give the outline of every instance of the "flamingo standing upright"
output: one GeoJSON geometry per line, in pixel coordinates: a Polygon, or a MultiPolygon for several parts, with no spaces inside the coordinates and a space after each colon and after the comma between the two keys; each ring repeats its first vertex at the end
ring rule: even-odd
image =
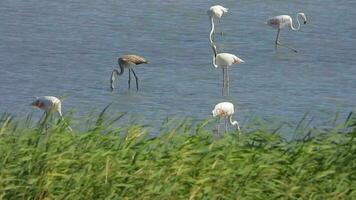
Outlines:
{"type": "MultiPolygon", "coordinates": [[[[236,121],[234,121],[232,120],[232,116],[234,113],[234,106],[232,103],[228,102],[222,102],[217,104],[216,104],[212,112],[214,118],[215,117],[219,117],[219,119],[223,118],[224,116],[225,120],[225,133],[227,130],[227,119],[229,119],[230,124],[234,126],[236,126],[240,134],[241,131],[239,125],[240,124],[236,121]]],[[[219,133],[219,128],[220,122],[218,125],[218,135],[219,133]]]]}
{"type": "MultiPolygon", "coordinates": [[[[216,18],[221,19],[222,15],[228,12],[228,8],[226,8],[220,5],[213,5],[215,6],[211,6],[207,12],[210,19],[211,25],[211,29],[209,37],[211,43],[213,43],[213,35],[215,35],[214,22],[214,18],[216,18]]],[[[221,33],[222,35],[222,32],[221,33]]]]}
{"type": "Polygon", "coordinates": [[[212,62],[213,67],[218,68],[219,66],[222,68],[223,74],[223,82],[222,95],[229,95],[229,80],[228,69],[231,65],[236,64],[240,64],[245,62],[234,54],[226,53],[217,53],[216,47],[213,43],[212,45],[213,51],[214,52],[212,62]]]}
{"type": "MultiPolygon", "coordinates": [[[[45,112],[41,118],[41,120],[44,116],[43,124],[46,123],[48,117],[52,115],[52,114],[56,112],[64,122],[65,124],[64,118],[61,111],[61,102],[57,97],[51,96],[43,96],[41,97],[36,97],[36,98],[31,104],[31,105],[39,108],[45,112]]],[[[68,125],[66,126],[69,128],[67,129],[72,130],[70,126],[68,125]]]]}
{"type": "Polygon", "coordinates": [[[113,91],[114,88],[115,74],[117,75],[121,75],[124,73],[124,69],[127,68],[129,69],[129,78],[128,82],[129,88],[130,90],[131,75],[131,71],[132,71],[136,81],[136,88],[138,91],[138,79],[136,74],[134,71],[135,66],[138,65],[143,64],[147,64],[148,62],[143,58],[137,55],[124,55],[118,58],[118,64],[120,68],[120,72],[116,69],[113,70],[111,76],[111,90],[113,91]]]}
{"type": "MultiPolygon", "coordinates": [[[[297,19],[298,26],[296,29],[293,25],[293,21],[292,18],[288,15],[281,15],[272,17],[268,19],[266,23],[270,26],[276,29],[277,29],[277,33],[275,43],[277,45],[281,45],[280,40],[280,32],[285,26],[289,26],[291,30],[296,31],[298,31],[299,30],[301,26],[300,25],[299,19],[300,17],[305,25],[307,23],[307,19],[305,14],[303,13],[297,13],[296,19],[297,19]]],[[[294,49],[291,50],[293,50],[296,52],[298,52],[294,49]]]]}

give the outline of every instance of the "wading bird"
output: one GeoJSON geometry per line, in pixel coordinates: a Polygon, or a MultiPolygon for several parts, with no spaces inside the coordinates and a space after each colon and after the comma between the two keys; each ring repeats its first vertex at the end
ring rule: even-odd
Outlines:
{"type": "MultiPolygon", "coordinates": [[[[36,98],[31,104],[31,105],[39,108],[44,111],[44,113],[40,121],[44,118],[43,123],[44,125],[46,122],[48,117],[52,115],[52,114],[56,112],[60,117],[64,122],[64,119],[61,110],[61,102],[57,97],[51,96],[43,96],[41,97],[36,97],[36,98]]],[[[72,130],[70,126],[67,125],[68,129],[71,130],[72,130]]]]}
{"type": "MultiPolygon", "coordinates": [[[[219,117],[219,123],[221,118],[225,118],[225,133],[227,130],[227,119],[228,119],[231,125],[236,126],[240,134],[241,131],[240,130],[239,123],[236,121],[232,121],[232,116],[234,113],[234,106],[232,103],[228,102],[222,102],[217,104],[216,104],[212,112],[214,118],[215,117],[219,117]]],[[[220,122],[218,125],[218,135],[219,133],[219,128],[220,122]]]]}
{"type": "Polygon", "coordinates": [[[129,69],[129,78],[128,82],[129,88],[130,90],[131,74],[131,70],[135,77],[136,83],[136,88],[138,91],[138,79],[136,74],[134,71],[135,66],[137,65],[144,64],[142,63],[146,64],[148,63],[145,59],[137,55],[124,55],[118,58],[118,63],[120,70],[120,72],[116,69],[113,70],[111,76],[111,90],[113,91],[114,88],[115,74],[117,75],[121,75],[124,73],[124,69],[127,68],[129,69]]]}
{"type": "MultiPolygon", "coordinates": [[[[285,27],[285,26],[289,26],[291,30],[296,31],[298,31],[300,28],[300,24],[299,19],[300,17],[305,25],[307,23],[307,19],[304,13],[297,13],[297,17],[296,17],[298,25],[297,29],[293,26],[293,22],[292,18],[288,15],[281,15],[272,17],[268,19],[266,23],[270,26],[276,29],[277,29],[277,34],[275,42],[276,45],[281,45],[280,40],[280,33],[281,29],[285,27]]],[[[293,50],[296,52],[298,52],[294,49],[291,50],[293,50]]]]}
{"type": "Polygon", "coordinates": [[[217,53],[216,45],[212,44],[213,52],[214,52],[213,56],[212,63],[215,68],[221,67],[223,72],[223,82],[222,95],[229,95],[229,80],[228,69],[231,65],[235,64],[239,64],[244,63],[244,61],[236,56],[236,55],[228,53],[217,53]]]}
{"type": "MultiPolygon", "coordinates": [[[[213,35],[215,35],[214,24],[214,18],[216,18],[221,19],[222,15],[228,12],[228,8],[226,8],[220,5],[214,5],[216,6],[211,6],[207,12],[210,19],[211,25],[211,29],[209,37],[211,43],[213,43],[213,35]]],[[[223,34],[222,31],[221,34],[223,34]]]]}

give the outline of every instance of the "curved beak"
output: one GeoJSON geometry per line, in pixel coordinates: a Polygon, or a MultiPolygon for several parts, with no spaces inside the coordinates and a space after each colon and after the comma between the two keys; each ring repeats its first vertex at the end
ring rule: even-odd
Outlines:
{"type": "Polygon", "coordinates": [[[304,21],[304,24],[307,24],[307,21],[304,21]]]}

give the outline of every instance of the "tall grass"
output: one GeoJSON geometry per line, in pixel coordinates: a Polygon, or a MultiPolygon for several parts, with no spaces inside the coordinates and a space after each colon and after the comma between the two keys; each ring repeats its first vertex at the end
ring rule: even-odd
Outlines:
{"type": "Polygon", "coordinates": [[[121,116],[114,120],[105,118],[103,112],[86,130],[70,132],[62,122],[53,123],[47,131],[32,122],[30,118],[17,121],[5,114],[0,118],[0,199],[356,199],[356,193],[356,119],[350,116],[346,123],[326,130],[318,130],[318,134],[313,136],[308,131],[297,140],[287,141],[276,133],[277,129],[263,125],[245,126],[244,134],[239,135],[234,132],[218,137],[206,126],[210,122],[204,121],[194,126],[186,122],[164,127],[160,135],[152,137],[146,129],[138,124],[131,124],[125,127],[114,127],[113,122],[123,117],[121,116]]]}

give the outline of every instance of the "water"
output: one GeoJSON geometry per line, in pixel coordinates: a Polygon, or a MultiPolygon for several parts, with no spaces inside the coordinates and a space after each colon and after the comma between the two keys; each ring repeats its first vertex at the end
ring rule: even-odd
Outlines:
{"type": "Polygon", "coordinates": [[[279,117],[298,122],[307,111],[318,117],[332,115],[339,111],[344,117],[356,107],[356,25],[352,19],[356,19],[355,2],[331,0],[298,2],[284,1],[224,1],[223,5],[229,8],[229,13],[223,18],[223,25],[217,24],[217,31],[224,30],[224,37],[216,36],[219,50],[236,54],[247,63],[230,68],[230,97],[221,98],[222,73],[220,69],[214,69],[211,65],[211,49],[208,42],[208,37],[210,26],[206,10],[217,2],[204,0],[160,1],[117,1],[71,0],[55,1],[35,0],[25,1],[1,0],[0,8],[0,112],[8,112],[20,116],[32,112],[39,116],[41,112],[27,105],[34,97],[43,95],[64,96],[63,109],[65,113],[74,108],[78,118],[101,111],[108,103],[113,103],[110,108],[110,112],[127,112],[138,117],[145,123],[158,124],[168,116],[187,116],[198,120],[208,117],[214,105],[223,100],[232,101],[238,108],[237,118],[242,121],[257,116],[265,118],[279,117]],[[119,78],[118,86],[112,94],[109,89],[109,79],[111,71],[116,65],[118,55],[132,53],[144,56],[150,64],[138,66],[136,70],[140,83],[140,92],[127,90],[127,73],[119,78]],[[299,32],[294,32],[287,29],[281,31],[281,42],[300,50],[296,53],[284,48],[274,49],[274,42],[276,31],[264,24],[267,18],[279,14],[295,15],[299,11],[305,12],[310,22],[299,32]]]}

